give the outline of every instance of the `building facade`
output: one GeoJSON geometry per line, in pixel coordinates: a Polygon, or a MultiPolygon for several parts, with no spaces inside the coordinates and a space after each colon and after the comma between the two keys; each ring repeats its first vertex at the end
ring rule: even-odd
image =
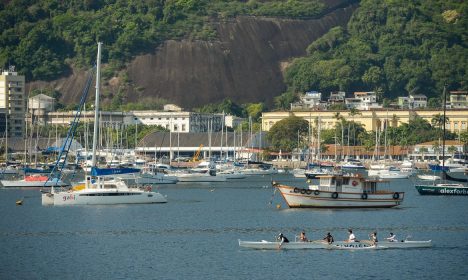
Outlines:
{"type": "Polygon", "coordinates": [[[6,114],[8,135],[12,137],[23,137],[25,125],[26,105],[25,82],[25,77],[18,74],[12,65],[8,71],[3,71],[0,77],[0,109],[4,109],[6,114]]]}
{"type": "MultiPolygon", "coordinates": [[[[339,120],[335,116],[338,113],[347,120],[362,124],[367,131],[374,131],[379,130],[388,125],[394,127],[398,126],[403,123],[408,123],[410,119],[418,116],[426,120],[430,123],[433,117],[438,114],[443,114],[443,110],[417,109],[413,110],[391,109],[376,109],[374,110],[365,110],[353,115],[351,111],[312,111],[290,112],[281,111],[275,112],[266,112],[262,114],[262,130],[267,131],[277,122],[288,117],[293,116],[300,117],[310,122],[312,126],[319,123],[321,129],[332,129],[339,120]]],[[[464,109],[447,109],[446,114],[449,121],[446,126],[447,130],[457,134],[468,130],[468,110],[464,109]]]]}
{"type": "Polygon", "coordinates": [[[33,122],[36,123],[45,124],[47,117],[47,113],[51,112],[55,110],[55,102],[56,104],[55,98],[48,96],[44,94],[39,94],[35,96],[28,99],[28,110],[33,122]]]}

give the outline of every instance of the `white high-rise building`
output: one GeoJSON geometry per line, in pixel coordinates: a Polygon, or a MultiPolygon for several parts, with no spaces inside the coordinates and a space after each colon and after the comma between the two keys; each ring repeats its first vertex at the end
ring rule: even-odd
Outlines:
{"type": "Polygon", "coordinates": [[[0,76],[0,109],[5,109],[8,125],[8,137],[23,137],[24,132],[26,109],[25,81],[25,77],[16,73],[13,65],[8,70],[4,70],[0,76]]]}

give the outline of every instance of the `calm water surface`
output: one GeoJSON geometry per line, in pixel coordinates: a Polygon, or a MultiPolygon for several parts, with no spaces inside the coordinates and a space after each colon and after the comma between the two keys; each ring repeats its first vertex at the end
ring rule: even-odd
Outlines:
{"type": "MultiPolygon", "coordinates": [[[[418,195],[410,180],[393,181],[388,187],[396,191],[406,191],[404,205],[397,209],[369,210],[334,210],[288,209],[278,193],[270,204],[274,190],[270,187],[270,177],[253,177],[249,179],[217,184],[182,184],[162,186],[159,191],[168,196],[168,204],[144,205],[42,207],[38,190],[0,189],[0,279],[253,279],[468,279],[468,197],[426,197],[418,195]],[[357,238],[365,239],[371,231],[377,230],[381,239],[391,230],[401,239],[410,234],[415,240],[433,240],[434,247],[429,249],[345,251],[335,250],[313,250],[269,251],[241,249],[236,240],[272,240],[280,231],[291,239],[303,229],[310,239],[320,239],[329,231],[339,240],[346,239],[349,226],[353,228],[357,238]],[[15,201],[24,196],[24,206],[16,206],[15,201]]],[[[274,180],[305,187],[305,182],[286,176],[279,176],[274,180]]]]}

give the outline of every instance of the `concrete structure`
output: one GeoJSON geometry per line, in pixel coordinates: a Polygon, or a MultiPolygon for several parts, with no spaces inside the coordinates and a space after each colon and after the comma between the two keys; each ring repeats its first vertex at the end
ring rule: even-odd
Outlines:
{"type": "MultiPolygon", "coordinates": [[[[352,116],[351,111],[312,111],[290,112],[281,111],[275,112],[266,112],[262,114],[262,130],[267,131],[277,122],[292,115],[300,117],[312,123],[312,127],[316,127],[315,123],[319,120],[321,129],[333,129],[337,120],[335,116],[337,112],[347,120],[353,120],[358,123],[361,123],[367,131],[374,131],[383,128],[385,123],[391,126],[396,127],[403,123],[408,123],[411,118],[418,116],[426,120],[430,123],[433,117],[438,114],[443,114],[443,110],[418,109],[412,110],[390,109],[377,109],[373,110],[368,110],[360,111],[358,115],[352,116]]],[[[449,109],[445,112],[450,122],[447,125],[447,130],[458,134],[468,129],[468,110],[464,109],[449,109]]]]}
{"type": "Polygon", "coordinates": [[[156,132],[146,135],[138,144],[136,150],[137,153],[151,154],[151,157],[163,158],[162,157],[174,159],[179,158],[192,158],[195,153],[199,150],[203,158],[214,157],[228,157],[237,159],[244,158],[249,158],[252,160],[257,160],[255,149],[261,149],[268,146],[266,133],[257,133],[253,134],[251,139],[248,132],[241,133],[237,132],[230,132],[226,133],[216,132],[211,134],[211,140],[209,133],[181,133],[156,132]]]}
{"type": "MultiPolygon", "coordinates": [[[[413,152],[409,155],[410,159],[422,161],[438,160],[441,161],[443,152],[442,149],[442,141],[431,141],[429,142],[421,143],[414,146],[413,152]]],[[[457,154],[463,154],[463,145],[460,141],[454,140],[445,140],[445,158],[447,159],[457,154]]]]}
{"type": "Polygon", "coordinates": [[[345,101],[346,105],[348,109],[354,108],[360,110],[366,110],[382,108],[382,106],[377,103],[377,97],[376,93],[371,91],[372,92],[354,92],[354,98],[346,98],[345,101]]]}
{"type": "Polygon", "coordinates": [[[328,101],[329,105],[344,104],[345,102],[346,93],[342,91],[337,91],[339,92],[331,92],[328,101]]]}
{"type": "Polygon", "coordinates": [[[41,124],[45,123],[47,119],[47,113],[51,112],[55,110],[55,105],[56,101],[55,98],[48,96],[44,94],[40,94],[35,96],[28,99],[28,110],[33,119],[33,123],[37,122],[41,124]]]}
{"type": "Polygon", "coordinates": [[[326,104],[321,101],[322,96],[322,92],[313,91],[309,91],[300,97],[300,101],[295,103],[291,103],[291,110],[302,109],[322,109],[326,108],[326,104]]]}
{"type": "Polygon", "coordinates": [[[212,131],[221,131],[223,121],[223,114],[217,114],[199,113],[191,112],[180,112],[158,111],[132,111],[128,112],[124,120],[125,124],[134,124],[157,125],[161,126],[173,132],[187,133],[190,132],[206,132],[210,130],[210,125],[212,131]]]}
{"type": "MultiPolygon", "coordinates": [[[[141,111],[119,112],[113,112],[101,111],[100,116],[100,123],[105,127],[115,127],[139,124],[150,125],[158,125],[173,132],[187,133],[190,132],[207,132],[211,124],[212,131],[220,131],[223,123],[223,114],[196,113],[192,112],[162,111],[141,111]]],[[[67,112],[53,112],[47,113],[46,122],[51,125],[69,125],[75,117],[75,111],[69,111],[67,112]]],[[[90,123],[94,123],[94,111],[82,111],[81,122],[87,121],[90,123]]]]}
{"type": "MultiPolygon", "coordinates": [[[[100,123],[105,127],[117,127],[124,124],[124,119],[126,115],[124,112],[112,112],[102,111],[100,114],[100,123]]],[[[73,121],[76,111],[70,111],[66,112],[48,112],[46,120],[49,125],[63,125],[67,126],[73,121]]],[[[91,124],[95,123],[94,122],[94,115],[95,115],[94,111],[83,111],[81,117],[80,121],[85,123],[85,121],[91,124]]]]}
{"type": "Polygon", "coordinates": [[[449,102],[450,102],[448,107],[453,108],[468,108],[468,91],[450,91],[449,102]]]}
{"type": "Polygon", "coordinates": [[[9,136],[13,136],[22,137],[24,133],[25,127],[26,104],[25,83],[25,77],[16,73],[13,65],[8,71],[3,71],[0,77],[0,108],[6,109],[5,110],[8,121],[8,132],[9,136]]]}
{"type": "Polygon", "coordinates": [[[226,115],[225,118],[225,126],[232,128],[234,128],[238,127],[241,123],[245,121],[245,120],[246,119],[235,116],[230,115],[226,115]]]}
{"type": "Polygon", "coordinates": [[[167,104],[165,105],[164,105],[163,109],[164,111],[175,112],[181,112],[183,109],[180,107],[174,104],[167,104]]]}
{"type": "Polygon", "coordinates": [[[425,95],[419,94],[417,95],[410,95],[407,97],[398,97],[398,107],[402,109],[413,109],[426,108],[427,106],[427,98],[425,95]]]}

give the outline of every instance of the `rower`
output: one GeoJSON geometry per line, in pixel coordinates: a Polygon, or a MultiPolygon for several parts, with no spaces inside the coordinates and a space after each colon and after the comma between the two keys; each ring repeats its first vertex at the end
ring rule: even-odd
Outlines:
{"type": "Polygon", "coordinates": [[[394,235],[391,231],[390,233],[390,237],[386,238],[386,240],[388,240],[390,242],[396,242],[398,241],[396,237],[396,235],[394,235]]]}
{"type": "Polygon", "coordinates": [[[334,241],[334,239],[330,232],[326,233],[328,234],[322,239],[325,240],[328,244],[332,244],[334,241]]]}
{"type": "Polygon", "coordinates": [[[348,229],[349,236],[347,242],[359,242],[356,238],[352,231],[352,229],[348,229]]]}
{"type": "Polygon", "coordinates": [[[370,238],[373,245],[376,245],[378,241],[377,236],[377,232],[373,232],[372,234],[371,232],[370,238]]]}
{"type": "Polygon", "coordinates": [[[289,240],[281,233],[280,233],[277,238],[280,242],[279,246],[277,247],[280,248],[281,248],[282,244],[285,243],[289,243],[289,240]]]}

